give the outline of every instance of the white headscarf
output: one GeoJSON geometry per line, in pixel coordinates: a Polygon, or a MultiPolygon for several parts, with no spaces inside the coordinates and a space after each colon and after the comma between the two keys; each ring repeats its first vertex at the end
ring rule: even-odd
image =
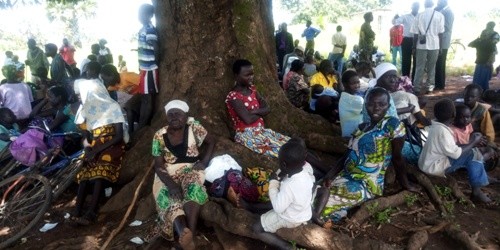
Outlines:
{"type": "Polygon", "coordinates": [[[75,93],[79,95],[82,103],[79,108],[75,117],[75,124],[81,124],[86,123],[87,127],[87,130],[91,131],[97,128],[107,125],[117,123],[121,123],[125,124],[125,119],[121,109],[118,103],[110,97],[106,88],[102,82],[98,79],[91,79],[89,80],[79,80],[75,81],[74,86],[75,93]]]}
{"type": "Polygon", "coordinates": [[[380,64],[375,68],[375,72],[376,78],[371,80],[370,79],[369,85],[370,87],[374,87],[376,84],[378,79],[379,79],[387,72],[393,70],[397,71],[397,68],[391,63],[385,62],[380,64]]]}
{"type": "Polygon", "coordinates": [[[164,108],[165,108],[165,112],[168,113],[169,110],[174,109],[179,109],[186,113],[189,111],[189,107],[187,103],[183,101],[179,100],[172,100],[166,104],[164,108]]]}

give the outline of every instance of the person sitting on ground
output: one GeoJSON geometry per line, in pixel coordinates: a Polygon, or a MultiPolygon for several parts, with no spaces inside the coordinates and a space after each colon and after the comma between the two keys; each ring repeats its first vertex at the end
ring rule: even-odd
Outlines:
{"type": "Polygon", "coordinates": [[[291,64],[294,60],[303,60],[304,58],[304,48],[300,46],[296,46],[293,52],[285,55],[283,61],[283,68],[281,72],[283,77],[287,75],[288,71],[290,70],[291,64]]]}
{"type": "Polygon", "coordinates": [[[363,108],[364,102],[363,95],[360,95],[359,89],[360,87],[360,82],[358,74],[353,70],[346,70],[342,76],[341,80],[345,91],[341,93],[339,104],[339,116],[341,127],[342,133],[342,137],[351,137],[352,133],[356,130],[358,126],[362,121],[362,117],[361,112],[363,108]]]}
{"type": "Polygon", "coordinates": [[[313,113],[318,114],[329,121],[329,122],[334,123],[338,121],[338,104],[339,96],[338,92],[331,88],[326,88],[319,84],[311,86],[311,97],[309,103],[309,110],[313,113]]]}
{"type": "Polygon", "coordinates": [[[389,91],[396,107],[399,119],[402,121],[407,120],[410,125],[415,124],[413,123],[418,122],[427,126],[431,124],[430,120],[424,116],[421,112],[419,105],[418,97],[411,93],[405,92],[407,91],[398,90],[399,86],[397,71],[396,67],[393,63],[392,66],[389,63],[383,63],[390,67],[379,79],[376,86],[381,87],[389,91]]]}
{"type": "Polygon", "coordinates": [[[308,107],[309,91],[310,93],[309,87],[305,81],[303,76],[304,70],[304,64],[301,60],[296,60],[292,62],[291,69],[287,75],[284,79],[283,86],[287,97],[292,104],[296,107],[301,109],[305,109],[308,107]]]}
{"type": "Polygon", "coordinates": [[[108,85],[108,91],[113,100],[118,101],[118,97],[117,90],[116,86],[121,82],[120,75],[117,70],[115,66],[111,64],[106,64],[101,67],[99,75],[100,78],[107,87],[108,85]]]}
{"type": "Polygon", "coordinates": [[[50,116],[50,120],[51,122],[47,124],[47,128],[51,131],[58,132],[76,132],[77,130],[76,124],[74,123],[75,115],[71,109],[71,105],[69,102],[69,96],[67,91],[65,87],[59,86],[53,86],[47,90],[46,98],[39,102],[33,109],[30,115],[30,118],[33,118],[37,116],[50,116]],[[43,110],[47,105],[48,103],[54,109],[43,110]]]}
{"type": "MultiPolygon", "coordinates": [[[[252,62],[244,59],[237,59],[233,65],[233,71],[236,83],[232,90],[228,94],[225,101],[235,132],[234,141],[257,153],[276,158],[278,157],[278,152],[282,145],[289,141],[290,137],[281,134],[265,127],[265,125],[263,117],[270,113],[270,109],[265,100],[257,91],[253,83],[254,74],[252,62]]],[[[315,172],[316,176],[321,176],[329,170],[329,167],[324,164],[316,157],[308,153],[308,162],[319,172],[315,172]]]]}
{"type": "Polygon", "coordinates": [[[455,107],[453,103],[450,99],[442,99],[435,104],[434,109],[434,115],[436,119],[429,128],[429,133],[418,162],[420,170],[430,175],[445,177],[445,174],[450,174],[462,168],[467,169],[470,184],[472,188],[472,199],[476,201],[487,203],[492,201],[486,194],[482,192],[481,188],[489,184],[488,177],[482,162],[474,159],[474,153],[472,149],[478,145],[484,142],[483,137],[480,133],[473,133],[468,144],[460,146],[456,145],[452,131],[450,127],[455,117],[455,107]]]}
{"type": "Polygon", "coordinates": [[[28,118],[32,110],[31,104],[34,100],[32,91],[30,87],[25,83],[21,81],[18,75],[18,68],[14,65],[10,64],[2,67],[2,73],[5,77],[7,81],[0,85],[0,107],[4,107],[10,109],[14,114],[18,120],[24,120],[28,118]]]}
{"type": "Polygon", "coordinates": [[[211,159],[216,140],[211,137],[202,125],[192,117],[188,117],[189,106],[184,101],[172,100],[165,107],[167,118],[167,125],[155,133],[152,144],[152,153],[154,157],[155,175],[153,186],[153,193],[159,220],[153,231],[148,237],[148,242],[161,235],[168,240],[173,240],[176,236],[182,249],[195,249],[193,238],[196,234],[196,229],[200,207],[209,199],[204,186],[204,170],[211,159]]]}
{"type": "Polygon", "coordinates": [[[350,140],[348,152],[339,165],[332,169],[324,179],[324,185],[330,191],[318,193],[318,202],[313,213],[313,220],[317,223],[328,228],[334,223],[338,222],[347,215],[348,210],[365,202],[383,194],[386,167],[392,164],[397,174],[400,185],[411,191],[418,190],[407,178],[403,157],[401,151],[404,142],[405,132],[404,125],[395,117],[388,116],[389,102],[390,95],[387,90],[376,86],[367,94],[364,105],[368,111],[370,122],[360,124],[350,140]]]}
{"type": "Polygon", "coordinates": [[[315,63],[314,64],[314,59],[312,55],[308,55],[305,57],[304,68],[304,74],[306,82],[309,83],[312,76],[317,73],[317,67],[315,63]]]}
{"type": "Polygon", "coordinates": [[[14,140],[14,138],[20,135],[20,129],[17,123],[16,122],[17,119],[15,115],[10,109],[6,108],[0,108],[0,155],[4,155],[2,153],[4,149],[6,149],[9,144],[11,140],[14,140]]]}
{"type": "Polygon", "coordinates": [[[360,90],[362,91],[366,91],[369,87],[373,87],[374,86],[369,86],[369,81],[375,77],[375,73],[370,63],[362,61],[362,62],[357,63],[354,68],[360,78],[360,90]],[[369,76],[371,72],[372,76],[369,76]]]}
{"type": "Polygon", "coordinates": [[[481,98],[483,90],[478,84],[470,84],[465,87],[464,93],[464,104],[468,106],[471,110],[472,121],[472,125],[475,132],[479,132],[486,136],[489,142],[494,142],[495,138],[495,132],[491,116],[489,112],[488,113],[489,106],[483,103],[479,102],[481,98]]]}
{"type": "MultiPolygon", "coordinates": [[[[375,87],[384,87],[386,81],[393,81],[394,76],[388,72],[392,71],[392,70],[396,69],[395,66],[390,63],[381,63],[376,67],[374,71],[375,79],[370,80],[369,84],[370,88],[365,92],[365,100],[366,102],[366,97],[371,90],[375,87]]],[[[398,118],[397,109],[392,96],[389,95],[389,102],[390,104],[386,115],[398,118]]],[[[370,118],[365,105],[363,107],[362,113],[363,117],[363,122],[369,122],[370,118]]]]}
{"type": "Polygon", "coordinates": [[[337,83],[337,80],[335,75],[335,71],[333,67],[332,62],[328,60],[322,60],[319,66],[319,72],[318,72],[311,77],[310,84],[312,86],[318,84],[324,87],[325,88],[329,88],[333,89],[338,92],[340,92],[340,87],[337,83]]]}
{"type": "MultiPolygon", "coordinates": [[[[119,176],[123,157],[125,150],[125,144],[128,140],[128,135],[124,128],[125,119],[120,107],[117,102],[110,97],[105,84],[98,78],[93,78],[87,80],[83,79],[75,81],[74,86],[74,92],[79,97],[81,104],[76,114],[75,123],[79,125],[84,131],[85,137],[83,141],[85,162],[81,169],[77,174],[76,178],[79,185],[78,190],[75,210],[69,220],[80,225],[88,225],[96,220],[99,207],[99,202],[106,186],[117,181],[119,176]],[[83,212],[87,194],[91,194],[90,206],[85,214],[83,212]]],[[[90,62],[87,74],[92,73],[92,67],[90,62]]]]}
{"type": "Polygon", "coordinates": [[[280,148],[279,153],[279,161],[280,171],[278,175],[274,174],[271,178],[269,185],[269,196],[273,209],[260,216],[260,220],[253,225],[253,229],[258,239],[266,243],[281,249],[293,249],[292,244],[284,240],[274,233],[281,228],[295,228],[305,223],[311,219],[312,215],[312,204],[315,179],[311,165],[306,162],[307,150],[301,143],[294,141],[289,141],[280,148]]]}
{"type": "MultiPolygon", "coordinates": [[[[455,107],[456,116],[452,123],[450,127],[453,132],[454,140],[458,146],[463,146],[469,144],[470,138],[473,131],[471,120],[471,111],[469,107],[461,103],[457,103],[455,107]]],[[[474,152],[474,159],[480,161],[486,162],[491,158],[495,156],[495,151],[491,148],[484,145],[479,146],[481,147],[475,147],[472,149],[474,152]]]]}
{"type": "Polygon", "coordinates": [[[242,144],[255,152],[273,157],[278,157],[278,152],[280,147],[287,142],[290,138],[265,127],[263,117],[270,113],[270,109],[267,103],[257,91],[253,83],[254,74],[253,70],[253,66],[251,62],[244,59],[239,59],[233,65],[233,72],[235,76],[236,83],[232,90],[227,96],[225,102],[236,133],[234,138],[236,142],[242,144]]]}

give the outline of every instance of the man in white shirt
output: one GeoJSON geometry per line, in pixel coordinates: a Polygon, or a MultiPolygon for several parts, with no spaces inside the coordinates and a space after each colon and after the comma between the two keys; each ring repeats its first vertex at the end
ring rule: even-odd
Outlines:
{"type": "Polygon", "coordinates": [[[399,21],[403,24],[404,29],[403,30],[402,53],[402,70],[401,75],[410,77],[412,79],[414,78],[416,65],[416,56],[413,50],[413,39],[414,35],[410,31],[411,27],[412,27],[419,10],[420,5],[419,2],[414,2],[411,9],[411,13],[401,16],[399,21]]]}
{"type": "Polygon", "coordinates": [[[434,109],[434,114],[436,119],[428,129],[429,133],[425,144],[420,155],[418,163],[419,168],[424,172],[431,175],[445,177],[445,174],[449,174],[463,168],[467,170],[469,181],[472,188],[472,198],[478,201],[487,203],[492,201],[482,192],[481,188],[489,184],[488,178],[483,162],[475,160],[472,148],[476,147],[479,143],[483,141],[483,136],[479,133],[472,133],[469,144],[458,146],[454,139],[453,132],[449,126],[450,126],[455,116],[455,108],[453,102],[449,99],[442,99],[435,104],[434,109]]]}
{"type": "Polygon", "coordinates": [[[440,46],[441,50],[437,60],[436,66],[435,85],[435,90],[444,90],[446,81],[446,64],[447,52],[450,46],[451,42],[451,38],[454,20],[454,15],[448,4],[448,0],[439,0],[436,7],[436,11],[438,11],[443,14],[445,21],[444,25],[445,29],[444,34],[443,32],[440,46]]]}
{"type": "Polygon", "coordinates": [[[432,0],[425,0],[425,11],[417,15],[410,32],[414,34],[413,48],[416,48],[416,67],[415,76],[413,80],[414,90],[417,95],[427,94],[432,92],[434,89],[436,63],[440,48],[440,44],[441,34],[445,31],[444,26],[444,16],[439,12],[433,9],[434,4],[432,0]],[[427,78],[424,84],[422,83],[425,71],[427,74],[427,78]]]}
{"type": "Polygon", "coordinates": [[[338,25],[336,29],[337,31],[332,37],[332,41],[333,49],[328,58],[336,68],[335,68],[337,72],[342,73],[343,71],[343,60],[346,48],[346,37],[342,32],[342,26],[338,25]]]}
{"type": "Polygon", "coordinates": [[[289,249],[293,245],[274,234],[279,228],[294,228],[310,220],[312,216],[313,189],[315,180],[312,168],[310,164],[306,162],[307,151],[304,145],[298,140],[292,139],[281,147],[279,153],[280,172],[278,176],[282,178],[280,182],[276,176],[272,177],[269,186],[269,196],[273,209],[264,214],[260,217],[260,221],[254,224],[253,228],[258,238],[266,243],[281,249],[289,249]]]}

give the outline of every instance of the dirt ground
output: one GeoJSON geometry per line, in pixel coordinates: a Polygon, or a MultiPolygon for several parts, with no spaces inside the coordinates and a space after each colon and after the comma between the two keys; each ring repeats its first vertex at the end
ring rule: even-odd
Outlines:
{"type": "MultiPolygon", "coordinates": [[[[125,213],[125,209],[100,218],[96,224],[86,227],[73,227],[64,221],[64,214],[71,211],[74,206],[74,195],[76,191],[72,186],[44,217],[45,222],[60,222],[55,228],[43,234],[37,230],[45,223],[42,222],[24,236],[23,243],[19,242],[13,249],[95,249],[102,245],[109,235],[119,224],[125,213]]],[[[402,248],[405,247],[413,229],[423,226],[422,218],[431,217],[438,214],[430,203],[426,195],[419,195],[413,205],[407,204],[392,209],[390,213],[389,222],[378,224],[373,220],[365,225],[363,231],[357,232],[348,232],[354,235],[363,235],[380,240],[402,248]]],[[[490,249],[500,249],[500,206],[488,206],[480,205],[473,207],[454,202],[448,208],[453,211],[452,220],[455,225],[469,234],[479,233],[479,244],[490,249]]],[[[217,235],[214,229],[200,222],[200,232],[196,239],[199,249],[272,249],[272,248],[254,240],[234,235],[230,233],[221,232],[217,235]]],[[[126,226],[110,245],[110,249],[146,249],[147,245],[137,245],[129,241],[134,237],[143,237],[148,228],[154,223],[152,216],[140,226],[136,227],[126,226]]],[[[459,77],[449,77],[446,91],[429,96],[429,102],[425,109],[429,117],[432,117],[432,108],[434,103],[441,98],[446,97],[454,99],[460,97],[465,86],[471,82],[467,78],[459,77]]],[[[430,235],[428,243],[425,248],[431,250],[436,249],[458,249],[462,247],[441,232],[430,235]]],[[[467,182],[466,172],[459,172],[453,175],[466,195],[471,195],[467,182]]],[[[500,200],[500,185],[490,185],[484,189],[493,199],[500,200]]],[[[173,245],[165,240],[153,249],[170,249],[173,245]]],[[[387,194],[398,192],[398,187],[389,186],[385,189],[387,194]]],[[[488,173],[493,177],[500,178],[500,168],[488,173]]],[[[492,88],[500,88],[500,79],[493,79],[492,88]]],[[[127,225],[133,220],[135,211],[126,224],[127,225]]],[[[341,225],[333,230],[344,231],[341,225]]],[[[499,136],[496,143],[500,142],[499,136]]]]}

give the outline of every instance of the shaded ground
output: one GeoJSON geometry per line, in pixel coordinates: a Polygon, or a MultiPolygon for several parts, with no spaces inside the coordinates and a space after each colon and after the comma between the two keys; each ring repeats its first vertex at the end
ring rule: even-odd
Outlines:
{"type": "MultiPolygon", "coordinates": [[[[126,210],[124,209],[100,218],[96,224],[88,227],[73,227],[64,221],[64,214],[72,209],[74,205],[73,195],[76,191],[70,189],[45,216],[45,222],[61,222],[56,228],[46,233],[38,232],[43,223],[37,226],[25,236],[25,242],[14,247],[14,249],[95,249],[102,245],[113,229],[118,226],[126,210]]],[[[435,216],[437,213],[425,195],[417,196],[414,205],[406,204],[393,209],[389,214],[390,222],[379,224],[373,220],[364,226],[363,230],[359,232],[346,232],[354,235],[365,235],[404,248],[413,229],[423,226],[422,218],[435,216]]],[[[483,205],[472,207],[455,202],[447,207],[453,211],[452,221],[469,234],[479,233],[479,243],[490,249],[500,249],[500,206],[487,207],[483,205]]],[[[200,230],[199,235],[196,239],[200,249],[271,249],[271,248],[253,240],[223,232],[216,233],[213,228],[200,222],[200,230]]],[[[153,223],[152,216],[140,226],[136,227],[126,226],[110,245],[112,249],[146,249],[146,247],[137,245],[128,241],[133,237],[142,236],[153,223]]],[[[429,117],[433,117],[432,112],[433,104],[441,98],[446,97],[454,99],[460,97],[465,86],[470,83],[467,79],[460,77],[450,77],[446,92],[429,95],[429,102],[425,109],[429,117]]],[[[451,240],[441,232],[430,235],[429,241],[425,249],[461,249],[460,245],[451,240]]],[[[465,194],[470,196],[470,189],[467,183],[467,177],[465,172],[459,172],[454,175],[465,194]]],[[[491,185],[484,190],[493,198],[500,201],[500,185],[491,185]]],[[[153,249],[170,249],[173,245],[166,241],[161,241],[159,246],[153,249]]],[[[398,191],[396,186],[388,186],[385,193],[391,194],[398,191]]],[[[488,173],[496,178],[500,178],[500,168],[488,173]]],[[[500,81],[496,79],[492,83],[492,88],[500,88],[500,81]]],[[[135,212],[133,212],[127,223],[133,221],[135,212]]],[[[344,231],[341,226],[334,229],[344,231]]],[[[496,143],[500,142],[499,136],[496,143]]]]}

